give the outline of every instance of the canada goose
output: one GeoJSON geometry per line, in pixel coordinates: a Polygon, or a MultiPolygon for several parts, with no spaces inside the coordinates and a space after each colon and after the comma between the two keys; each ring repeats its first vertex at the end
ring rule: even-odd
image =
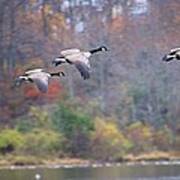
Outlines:
{"type": "Polygon", "coordinates": [[[20,76],[15,79],[15,83],[14,86],[19,86],[24,82],[28,82],[35,83],[38,88],[41,92],[46,93],[48,89],[49,78],[53,76],[65,76],[64,72],[51,73],[47,72],[46,72],[42,69],[34,69],[32,70],[27,71],[22,75],[20,76]]]}
{"type": "Polygon", "coordinates": [[[69,49],[61,51],[61,56],[58,57],[53,60],[52,63],[53,64],[56,66],[61,65],[59,64],[65,63],[74,64],[79,71],[81,75],[84,79],[86,79],[90,78],[90,67],[89,58],[94,54],[101,51],[105,51],[109,50],[104,46],[101,46],[101,47],[94,49],[93,49],[89,51],[82,51],[79,49],[69,49]]]}
{"type": "Polygon", "coordinates": [[[176,48],[169,51],[171,52],[163,57],[163,61],[170,62],[168,61],[176,60],[180,60],[180,48],[176,48]]]}

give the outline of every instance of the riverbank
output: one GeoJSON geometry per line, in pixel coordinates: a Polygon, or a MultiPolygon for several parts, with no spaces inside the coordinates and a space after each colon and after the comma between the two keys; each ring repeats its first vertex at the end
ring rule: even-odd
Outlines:
{"type": "Polygon", "coordinates": [[[178,151],[165,152],[159,151],[153,151],[149,153],[142,153],[138,155],[136,155],[130,154],[124,157],[124,160],[127,161],[131,162],[148,161],[160,161],[164,160],[169,161],[173,161],[177,160],[180,161],[180,152],[178,151]]]}
{"type": "Polygon", "coordinates": [[[88,159],[68,158],[59,158],[49,157],[43,158],[45,157],[25,156],[17,156],[13,155],[3,156],[0,157],[0,169],[4,169],[29,168],[39,168],[43,167],[50,168],[62,168],[83,167],[94,167],[109,166],[113,165],[130,164],[137,164],[135,163],[142,164],[147,164],[152,163],[161,164],[161,163],[168,164],[173,163],[180,164],[180,152],[155,152],[157,151],[149,153],[136,155],[134,155],[130,154],[126,156],[124,156],[121,160],[113,162],[109,162],[92,160],[88,159]]]}

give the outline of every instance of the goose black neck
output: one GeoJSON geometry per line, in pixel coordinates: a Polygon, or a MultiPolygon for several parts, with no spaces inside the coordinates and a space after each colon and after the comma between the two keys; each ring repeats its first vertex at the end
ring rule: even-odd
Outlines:
{"type": "Polygon", "coordinates": [[[101,48],[95,48],[97,49],[93,49],[89,51],[91,54],[98,53],[96,52],[102,51],[101,48]]]}
{"type": "Polygon", "coordinates": [[[30,78],[28,78],[28,81],[31,83],[33,83],[33,80],[30,78]]]}
{"type": "Polygon", "coordinates": [[[60,75],[59,71],[58,73],[52,73],[49,75],[54,76],[60,76],[60,75]]]}
{"type": "Polygon", "coordinates": [[[61,72],[53,73],[49,74],[52,76],[57,76],[62,77],[60,76],[65,76],[65,74],[62,70],[61,72]]]}
{"type": "Polygon", "coordinates": [[[180,60],[180,54],[177,54],[176,57],[177,60],[180,60]]]}

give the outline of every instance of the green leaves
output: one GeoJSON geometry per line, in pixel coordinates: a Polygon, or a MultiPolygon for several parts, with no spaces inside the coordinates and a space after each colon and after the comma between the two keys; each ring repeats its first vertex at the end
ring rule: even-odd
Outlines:
{"type": "Polygon", "coordinates": [[[0,152],[2,153],[6,153],[11,152],[18,149],[19,148],[23,145],[24,141],[24,139],[22,135],[17,131],[12,129],[5,129],[7,130],[3,130],[0,134],[0,152]]]}
{"type": "Polygon", "coordinates": [[[90,140],[90,133],[94,128],[94,124],[92,120],[89,116],[82,112],[77,110],[75,107],[71,106],[64,105],[60,103],[57,109],[54,113],[52,119],[53,124],[56,130],[60,132],[64,135],[67,140],[66,147],[65,145],[65,150],[66,152],[74,155],[75,156],[83,156],[88,153],[89,146],[90,140]]]}
{"type": "Polygon", "coordinates": [[[47,155],[60,152],[62,149],[62,144],[64,139],[62,135],[59,133],[55,132],[51,130],[38,129],[34,129],[33,131],[24,135],[25,142],[23,147],[23,151],[26,153],[33,155],[37,155],[41,156],[42,155],[47,155]]]}
{"type": "Polygon", "coordinates": [[[71,108],[69,108],[62,104],[59,104],[59,106],[57,110],[54,113],[52,120],[54,125],[56,129],[63,133],[67,138],[70,138],[78,131],[84,134],[88,134],[92,129],[93,131],[94,125],[92,119],[87,115],[82,112],[80,112],[76,111],[71,108]]]}

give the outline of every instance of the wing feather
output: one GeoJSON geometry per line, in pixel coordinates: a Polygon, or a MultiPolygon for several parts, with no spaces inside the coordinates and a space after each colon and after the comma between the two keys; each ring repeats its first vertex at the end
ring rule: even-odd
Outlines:
{"type": "Polygon", "coordinates": [[[78,60],[75,64],[76,67],[79,71],[81,75],[84,79],[89,79],[90,77],[90,70],[88,66],[84,63],[79,61],[78,60]]]}
{"type": "Polygon", "coordinates": [[[90,66],[89,59],[86,57],[81,53],[77,53],[75,54],[67,55],[66,58],[67,59],[71,62],[73,63],[80,62],[84,63],[84,64],[90,68],[90,66]]]}
{"type": "Polygon", "coordinates": [[[68,50],[63,50],[61,51],[61,55],[65,56],[78,53],[81,51],[78,49],[66,49],[68,50]]]}
{"type": "Polygon", "coordinates": [[[90,77],[90,65],[88,57],[90,56],[90,53],[86,52],[88,53],[80,52],[80,50],[78,49],[70,49],[68,50],[62,51],[61,53],[69,62],[73,63],[80,73],[83,78],[85,79],[89,79],[90,77]]]}
{"type": "Polygon", "coordinates": [[[176,49],[171,49],[169,54],[167,55],[171,55],[169,56],[174,55],[175,55],[180,52],[180,48],[174,48],[176,49]]]}
{"type": "Polygon", "coordinates": [[[49,78],[48,74],[43,72],[39,72],[39,73],[32,74],[30,77],[32,80],[33,78],[33,81],[36,85],[39,90],[44,93],[46,93],[48,90],[49,78]]]}
{"type": "Polygon", "coordinates": [[[39,68],[37,69],[29,70],[25,72],[25,75],[27,75],[35,73],[43,72],[43,69],[39,68]]]}

